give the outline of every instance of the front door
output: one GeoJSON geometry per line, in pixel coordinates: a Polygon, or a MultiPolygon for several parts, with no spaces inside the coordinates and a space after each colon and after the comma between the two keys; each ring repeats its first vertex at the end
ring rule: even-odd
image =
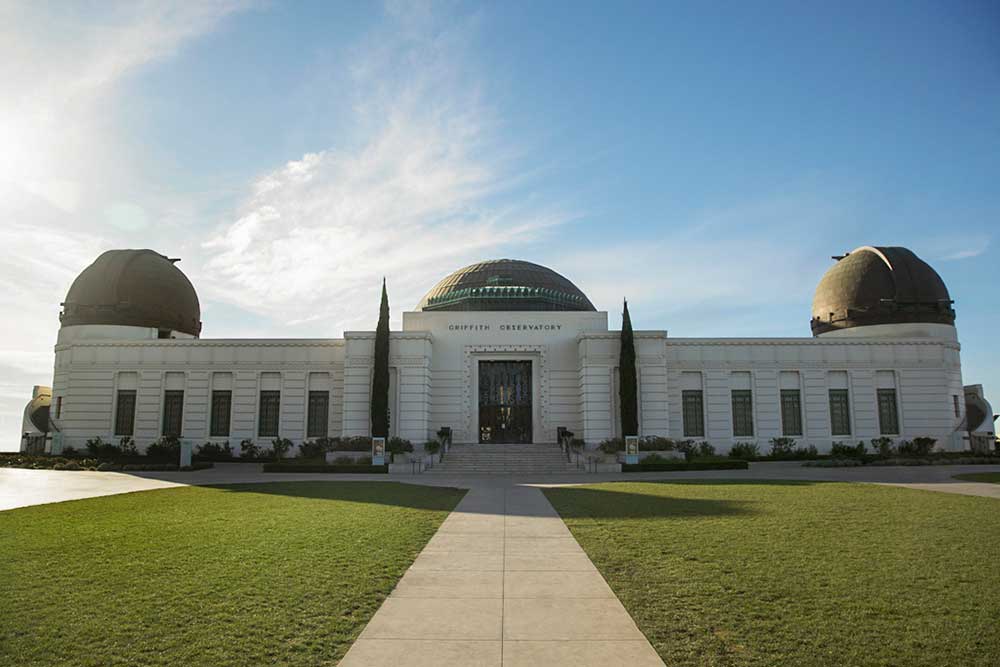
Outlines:
{"type": "Polygon", "coordinates": [[[532,369],[530,361],[479,361],[479,441],[483,443],[530,443],[532,439],[532,369]]]}

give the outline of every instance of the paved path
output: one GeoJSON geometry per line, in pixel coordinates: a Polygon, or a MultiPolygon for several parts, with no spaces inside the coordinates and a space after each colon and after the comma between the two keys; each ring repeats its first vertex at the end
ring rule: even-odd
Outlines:
{"type": "MultiPolygon", "coordinates": [[[[130,474],[83,471],[64,471],[0,468],[0,510],[5,510],[35,505],[148,490],[185,486],[199,483],[196,479],[171,481],[163,479],[148,478],[130,474]]],[[[189,478],[197,473],[185,473],[189,478]]]]}
{"type": "Polygon", "coordinates": [[[362,632],[341,663],[341,667],[407,665],[444,667],[448,665],[476,666],[569,665],[580,667],[612,665],[657,666],[664,664],[538,488],[515,486],[474,486],[445,521],[362,632]]]}
{"type": "Polygon", "coordinates": [[[749,470],[695,471],[652,473],[500,476],[470,475],[456,477],[431,475],[399,476],[373,475],[277,474],[261,472],[258,464],[234,463],[216,464],[216,468],[194,472],[158,472],[104,473],[84,471],[59,471],[0,468],[0,511],[39,504],[179,486],[295,481],[388,481],[462,488],[521,485],[551,486],[589,484],[613,481],[637,481],[689,479],[741,479],[864,482],[958,494],[1000,498],[1000,484],[968,482],[953,479],[953,475],[972,472],[1000,472],[1000,466],[994,465],[827,468],[807,468],[796,462],[752,463],[749,470]]]}

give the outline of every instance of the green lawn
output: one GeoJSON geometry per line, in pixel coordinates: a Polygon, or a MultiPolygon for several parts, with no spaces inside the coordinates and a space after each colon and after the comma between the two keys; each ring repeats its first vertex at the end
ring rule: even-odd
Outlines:
{"type": "Polygon", "coordinates": [[[544,491],[667,665],[1000,665],[1000,500],[868,485],[796,482],[703,482],[685,483],[620,483],[548,489],[544,491]]]}
{"type": "Polygon", "coordinates": [[[308,482],[158,490],[0,512],[0,665],[334,665],[464,493],[454,489],[396,484],[308,482]]]}
{"type": "Polygon", "coordinates": [[[955,479],[966,481],[1000,484],[1000,472],[989,472],[985,473],[973,473],[959,474],[954,476],[955,479]]]}

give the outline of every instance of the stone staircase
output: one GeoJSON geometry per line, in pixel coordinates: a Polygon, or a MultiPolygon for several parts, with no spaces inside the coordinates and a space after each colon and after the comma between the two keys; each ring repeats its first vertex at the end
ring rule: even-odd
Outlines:
{"type": "Polygon", "coordinates": [[[442,462],[425,471],[425,474],[462,475],[471,474],[567,474],[583,472],[574,465],[568,462],[565,455],[557,444],[464,444],[452,446],[442,462]]]}

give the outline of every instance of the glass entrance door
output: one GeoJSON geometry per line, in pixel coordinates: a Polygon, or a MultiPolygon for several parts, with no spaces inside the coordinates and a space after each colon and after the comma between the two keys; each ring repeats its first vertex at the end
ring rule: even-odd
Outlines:
{"type": "Polygon", "coordinates": [[[532,443],[532,369],[530,361],[479,361],[479,441],[483,443],[532,443]]]}

